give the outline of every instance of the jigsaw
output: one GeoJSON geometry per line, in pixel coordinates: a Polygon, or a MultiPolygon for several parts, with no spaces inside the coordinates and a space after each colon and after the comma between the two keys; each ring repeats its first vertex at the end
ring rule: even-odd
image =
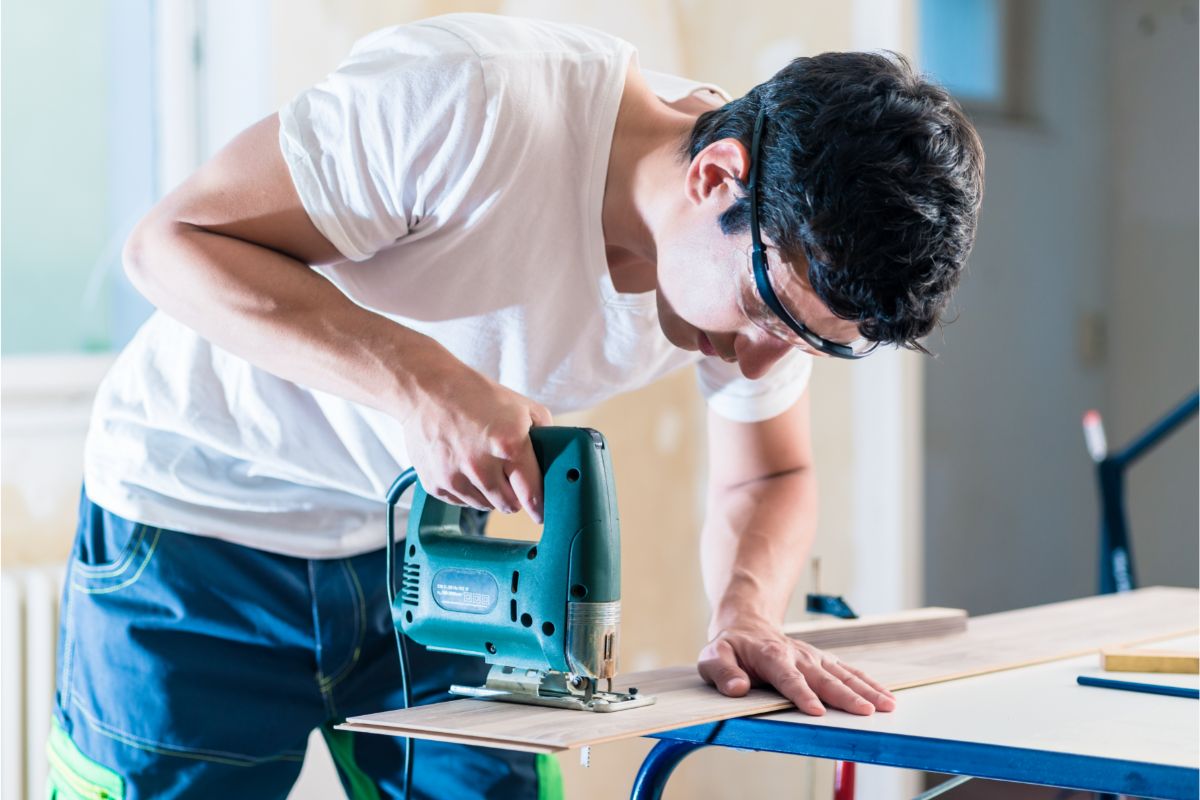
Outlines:
{"type": "Polygon", "coordinates": [[[411,470],[397,479],[388,497],[390,507],[410,483],[416,482],[403,549],[400,591],[394,594],[394,566],[388,561],[393,623],[399,632],[433,650],[483,657],[491,667],[484,686],[451,686],[451,693],[478,698],[596,712],[612,712],[653,704],[654,697],[612,690],[612,680],[617,673],[620,624],[620,531],[611,462],[606,440],[597,430],[571,427],[539,427],[531,430],[531,439],[544,480],[544,525],[538,541],[490,538],[472,533],[468,510],[430,497],[411,470]]]}

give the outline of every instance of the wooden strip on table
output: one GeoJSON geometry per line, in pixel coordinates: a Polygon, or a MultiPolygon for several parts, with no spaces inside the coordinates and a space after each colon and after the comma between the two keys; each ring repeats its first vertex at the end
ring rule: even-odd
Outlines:
{"type": "Polygon", "coordinates": [[[864,670],[892,691],[1089,654],[1113,646],[1127,646],[1190,633],[1200,628],[1200,592],[1194,589],[1154,587],[1122,593],[1091,597],[971,618],[965,634],[936,639],[916,640],[895,645],[875,644],[835,649],[839,658],[864,670]]]}
{"type": "Polygon", "coordinates": [[[1102,668],[1107,671],[1183,674],[1200,674],[1200,653],[1188,651],[1139,649],[1107,649],[1102,652],[1102,668]]]}
{"type": "Polygon", "coordinates": [[[935,607],[928,607],[891,614],[884,614],[854,619],[824,619],[785,624],[782,631],[791,638],[805,641],[821,649],[826,649],[882,642],[891,642],[961,633],[967,629],[967,614],[965,610],[935,607]]]}
{"type": "MultiPolygon", "coordinates": [[[[895,690],[1087,654],[1106,647],[1155,641],[1200,630],[1200,591],[1158,587],[1100,596],[972,618],[965,633],[936,638],[834,649],[839,659],[860,667],[889,688],[895,690]]],[[[351,718],[340,728],[549,753],[729,718],[759,714],[792,707],[774,692],[755,689],[743,698],[726,698],[701,681],[692,665],[621,676],[615,684],[625,691],[631,686],[657,698],[655,705],[609,713],[594,713],[466,699],[351,718]]]]}

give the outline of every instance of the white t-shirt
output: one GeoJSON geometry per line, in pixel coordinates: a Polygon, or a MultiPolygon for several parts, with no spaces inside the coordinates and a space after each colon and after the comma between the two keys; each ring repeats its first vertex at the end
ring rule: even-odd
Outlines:
{"type": "MultiPolygon", "coordinates": [[[[305,210],[346,260],[317,269],[359,305],[434,338],[470,367],[558,413],[586,408],[698,361],[699,387],[716,413],[742,422],[771,418],[790,407],[805,389],[812,359],[796,351],[757,381],[745,380],[735,366],[673,347],[661,332],[653,293],[623,294],[615,290],[608,269],[600,219],[608,158],[627,66],[637,56],[630,43],[578,26],[482,15],[451,15],[380,31],[361,40],[337,71],[280,110],[280,145],[305,210]]],[[[399,423],[379,411],[280,379],[213,345],[163,313],[155,313],[122,354],[100,388],[85,452],[85,482],[91,500],[128,519],[305,558],[344,557],[381,546],[385,489],[409,463],[399,423]]],[[[666,102],[719,89],[646,72],[648,82],[666,102]]]]}

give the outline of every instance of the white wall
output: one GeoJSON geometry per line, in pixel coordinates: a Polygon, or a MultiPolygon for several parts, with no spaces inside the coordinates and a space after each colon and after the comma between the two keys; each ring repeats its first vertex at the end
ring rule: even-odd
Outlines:
{"type": "MultiPolygon", "coordinates": [[[[1032,80],[1032,115],[1020,121],[979,120],[987,157],[987,181],[979,239],[957,302],[961,317],[932,342],[940,357],[926,368],[926,601],[967,607],[973,614],[1094,593],[1098,542],[1096,489],[1080,431],[1080,414],[1091,406],[1109,412],[1110,441],[1121,442],[1196,382],[1196,4],[1137,2],[1072,3],[1032,1],[1027,51],[1032,80]],[[1146,13],[1165,15],[1154,43],[1137,38],[1135,22],[1146,13]],[[1096,351],[1087,330],[1096,318],[1107,324],[1109,346],[1096,351]],[[1183,4],[1192,8],[1190,24],[1178,11],[1183,4]]],[[[1196,438],[1193,424],[1189,442],[1174,442],[1173,455],[1135,474],[1131,487],[1135,554],[1143,560],[1142,581],[1196,584],[1196,438]]]]}
{"type": "MultiPolygon", "coordinates": [[[[1198,109],[1197,1],[1143,0],[1115,4],[1110,26],[1110,80],[1113,145],[1112,173],[1118,188],[1113,197],[1112,222],[1114,269],[1109,306],[1112,367],[1104,414],[1110,445],[1123,445],[1197,385],[1198,349],[1197,297],[1200,292],[1197,239],[1198,201],[1198,109]]],[[[1196,585],[1200,523],[1196,496],[1199,484],[1197,423],[1194,419],[1129,471],[1127,514],[1139,584],[1196,585]]]]}
{"type": "Polygon", "coordinates": [[[3,441],[0,492],[0,548],[5,569],[47,563],[64,563],[74,536],[82,477],[83,445],[95,390],[113,360],[110,355],[63,355],[55,356],[8,356],[3,360],[1,402],[3,410],[0,437],[3,441]]]}

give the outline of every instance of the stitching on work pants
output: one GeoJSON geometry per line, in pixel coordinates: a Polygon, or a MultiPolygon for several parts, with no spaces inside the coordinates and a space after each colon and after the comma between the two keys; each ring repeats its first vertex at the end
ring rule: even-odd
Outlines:
{"type": "Polygon", "coordinates": [[[359,661],[366,630],[366,616],[365,599],[360,582],[348,559],[344,559],[339,563],[349,586],[355,591],[355,619],[356,633],[355,642],[352,653],[347,662],[332,675],[324,679],[322,683],[322,691],[332,690],[339,683],[346,678],[359,661]]]}
{"type": "Polygon", "coordinates": [[[85,719],[90,727],[98,733],[132,747],[157,754],[181,757],[243,767],[278,761],[303,761],[304,751],[284,751],[274,755],[257,757],[245,754],[172,745],[136,736],[100,721],[79,703],[75,702],[73,706],[85,719]]]}
{"type": "Polygon", "coordinates": [[[78,565],[81,577],[95,579],[118,576],[128,569],[150,527],[136,522],[134,532],[117,561],[111,563],[92,565],[79,560],[75,554],[71,557],[78,565]]]}
{"type": "Polygon", "coordinates": [[[325,678],[321,668],[323,649],[323,643],[321,637],[320,614],[318,606],[313,561],[307,560],[307,573],[310,595],[310,606],[312,619],[315,662],[315,679],[317,687],[327,714],[331,718],[336,717],[336,710],[333,703],[332,694],[325,690],[325,678]]]}
{"type": "MultiPolygon", "coordinates": [[[[154,536],[149,549],[138,568],[132,576],[122,582],[109,586],[90,588],[80,583],[72,582],[72,587],[86,594],[108,594],[127,587],[137,582],[153,558],[158,546],[162,533],[161,528],[146,528],[145,531],[154,530],[154,536]]],[[[139,543],[145,538],[143,533],[139,543]]],[[[120,573],[111,577],[119,577],[120,573]]]]}

